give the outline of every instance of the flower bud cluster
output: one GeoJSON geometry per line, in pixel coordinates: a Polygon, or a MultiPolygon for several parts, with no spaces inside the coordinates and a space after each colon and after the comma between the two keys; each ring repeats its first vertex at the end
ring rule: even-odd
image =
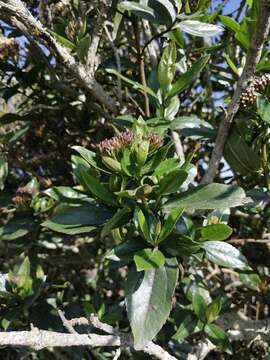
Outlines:
{"type": "Polygon", "coordinates": [[[18,52],[19,47],[17,42],[16,42],[15,38],[0,37],[0,61],[4,61],[7,60],[12,57],[16,56],[16,55],[18,52]]]}
{"type": "MultiPolygon", "coordinates": [[[[102,155],[110,156],[117,155],[124,147],[132,145],[138,138],[132,131],[128,130],[127,130],[123,132],[122,132],[115,136],[109,139],[106,139],[100,142],[97,146],[97,147],[99,151],[102,155]]],[[[144,136],[142,140],[148,140],[150,144],[150,149],[152,150],[156,150],[163,145],[163,141],[159,135],[157,134],[151,133],[144,136]]]]}
{"type": "Polygon", "coordinates": [[[260,77],[255,79],[242,94],[240,99],[241,105],[245,108],[255,103],[256,101],[256,93],[258,92],[260,93],[264,91],[269,83],[270,83],[270,74],[264,74],[264,75],[260,77]]]}

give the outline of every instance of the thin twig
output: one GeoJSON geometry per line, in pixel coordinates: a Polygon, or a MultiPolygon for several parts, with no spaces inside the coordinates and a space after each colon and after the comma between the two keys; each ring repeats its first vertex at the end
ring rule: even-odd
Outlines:
{"type": "MultiPolygon", "coordinates": [[[[115,45],[112,37],[105,23],[104,28],[110,44],[112,48],[113,49],[117,67],[117,71],[121,74],[121,63],[120,58],[117,47],[115,45]]],[[[122,107],[122,85],[121,78],[119,77],[117,77],[117,94],[120,107],[122,107]]]]}
{"type": "MultiPolygon", "coordinates": [[[[137,58],[141,83],[142,83],[143,86],[147,86],[145,71],[145,67],[144,60],[143,52],[141,51],[140,38],[140,34],[139,27],[137,19],[134,19],[133,24],[134,31],[135,35],[135,39],[137,52],[137,58]]],[[[146,117],[150,117],[150,105],[148,96],[146,92],[143,92],[144,98],[145,113],[146,117]]]]}
{"type": "Polygon", "coordinates": [[[246,59],[246,63],[241,76],[238,81],[233,97],[227,111],[227,115],[222,120],[219,127],[214,147],[208,168],[203,178],[202,183],[210,183],[213,181],[223,154],[223,150],[229,133],[230,127],[239,109],[241,95],[248,82],[254,75],[257,63],[260,59],[264,43],[269,33],[270,23],[270,4],[269,0],[262,0],[258,3],[260,8],[257,21],[256,28],[253,32],[251,42],[246,59]]]}
{"type": "Polygon", "coordinates": [[[33,17],[33,16],[21,0],[8,0],[4,1],[0,1],[0,15],[3,20],[7,21],[12,25],[16,27],[15,20],[23,25],[28,35],[32,37],[37,43],[43,42],[47,47],[70,72],[70,73],[76,77],[82,87],[91,92],[94,97],[111,111],[116,114],[117,110],[117,107],[115,103],[111,98],[104,90],[102,86],[94,79],[94,74],[89,71],[88,67],[76,61],[75,57],[63,46],[58,42],[47,28],[45,28],[41,22],[33,17]]]}

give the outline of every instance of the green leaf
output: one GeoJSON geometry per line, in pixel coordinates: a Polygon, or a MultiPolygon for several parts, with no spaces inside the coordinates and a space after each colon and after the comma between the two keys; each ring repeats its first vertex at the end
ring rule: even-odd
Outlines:
{"type": "Polygon", "coordinates": [[[153,22],[163,25],[165,25],[169,26],[172,24],[176,17],[176,11],[171,1],[169,0],[148,0],[148,4],[154,11],[154,18],[153,22]]]}
{"type": "Polygon", "coordinates": [[[17,217],[15,216],[2,227],[0,229],[0,239],[6,241],[11,241],[16,240],[25,236],[30,236],[31,233],[35,233],[39,226],[38,225],[33,219],[32,217],[17,217]]]}
{"type": "Polygon", "coordinates": [[[141,168],[145,163],[146,162],[149,150],[149,146],[150,144],[148,140],[142,140],[138,145],[138,147],[136,153],[138,165],[141,168]]]}
{"type": "Polygon", "coordinates": [[[91,43],[91,39],[89,34],[88,34],[82,38],[76,47],[76,50],[78,58],[83,62],[87,59],[88,51],[91,43]]]}
{"type": "Polygon", "coordinates": [[[216,345],[225,351],[230,354],[232,354],[232,350],[231,345],[227,336],[225,332],[220,327],[215,324],[207,324],[204,328],[204,330],[208,337],[211,342],[215,345],[216,345]]]}
{"type": "Polygon", "coordinates": [[[154,17],[154,10],[150,7],[146,5],[133,1],[123,1],[118,4],[118,8],[121,10],[124,10],[129,11],[133,13],[137,16],[151,21],[154,17]]]}
{"type": "Polygon", "coordinates": [[[251,271],[244,271],[246,272],[240,271],[242,272],[239,272],[240,281],[249,289],[257,291],[261,291],[262,281],[259,275],[251,271]]]}
{"type": "Polygon", "coordinates": [[[180,188],[187,178],[188,174],[186,171],[180,169],[178,170],[172,171],[170,172],[161,179],[159,183],[157,192],[160,194],[164,195],[177,192],[180,188]]]}
{"type": "Polygon", "coordinates": [[[191,68],[189,69],[173,84],[171,89],[167,95],[168,99],[180,93],[188,87],[189,87],[194,80],[196,80],[200,73],[209,61],[210,57],[211,56],[207,55],[194,62],[191,68]]]}
{"type": "Polygon", "coordinates": [[[196,317],[190,311],[185,317],[178,328],[176,333],[173,335],[172,339],[179,341],[183,340],[190,335],[194,334],[195,333],[195,329],[198,321],[196,317]]]}
{"type": "Polygon", "coordinates": [[[153,175],[156,176],[160,177],[172,171],[176,170],[180,168],[179,159],[175,158],[168,158],[161,162],[156,168],[153,175]]]}
{"type": "Polygon", "coordinates": [[[164,160],[167,154],[169,149],[171,146],[170,142],[168,145],[164,146],[151,157],[146,163],[143,167],[141,172],[143,175],[149,173],[153,172],[164,160]]]}
{"type": "Polygon", "coordinates": [[[132,1],[125,1],[121,2],[118,6],[119,10],[125,10],[129,11],[138,17],[148,20],[152,23],[162,24],[165,25],[170,26],[173,21],[175,20],[176,16],[176,11],[171,1],[167,0],[149,0],[145,3],[140,3],[132,1]]]}
{"type": "Polygon", "coordinates": [[[31,270],[30,266],[30,262],[28,257],[25,257],[25,258],[21,264],[16,274],[17,278],[16,279],[16,284],[20,289],[20,295],[23,296],[27,296],[31,294],[32,292],[32,286],[33,282],[30,275],[30,270],[31,270]]]}
{"type": "Polygon", "coordinates": [[[118,209],[111,219],[109,219],[103,227],[101,233],[101,238],[105,237],[107,235],[111,232],[112,229],[119,227],[123,225],[129,220],[129,216],[126,216],[131,213],[131,210],[128,208],[121,208],[123,209],[118,209]]]}
{"type": "Polygon", "coordinates": [[[165,258],[161,251],[157,248],[151,249],[153,248],[144,248],[146,249],[139,250],[134,256],[134,260],[138,272],[154,268],[157,268],[164,265],[165,263],[165,258]]]}
{"type": "Polygon", "coordinates": [[[8,173],[8,164],[5,156],[1,154],[0,155],[0,190],[3,190],[4,188],[5,181],[7,177],[8,173]]]}
{"type": "Polygon", "coordinates": [[[172,258],[167,260],[165,265],[155,269],[146,270],[144,273],[133,271],[129,272],[127,287],[126,303],[127,311],[134,339],[134,347],[137,351],[143,349],[158,333],[169,316],[172,304],[172,298],[175,288],[178,276],[178,265],[176,260],[172,258]]]}
{"type": "Polygon", "coordinates": [[[189,255],[197,253],[201,250],[200,245],[200,243],[187,236],[177,237],[171,236],[164,240],[161,244],[162,251],[173,256],[181,256],[185,255],[189,256],[189,255]]]}
{"type": "Polygon", "coordinates": [[[76,45],[72,42],[66,38],[56,33],[57,32],[50,31],[51,33],[56,39],[60,44],[67,48],[71,50],[76,50],[76,45]]]}
{"type": "Polygon", "coordinates": [[[261,95],[258,95],[257,98],[257,103],[258,113],[263,121],[264,121],[269,124],[270,124],[270,103],[266,97],[261,95]]]}
{"type": "Polygon", "coordinates": [[[207,305],[204,299],[200,294],[199,292],[195,292],[195,293],[193,296],[192,303],[192,307],[197,317],[203,322],[205,322],[206,318],[207,305]]]}
{"type": "Polygon", "coordinates": [[[232,228],[225,224],[212,224],[214,225],[209,225],[202,228],[201,231],[201,235],[203,239],[210,240],[224,240],[231,236],[232,232],[232,228]]]}
{"type": "Polygon", "coordinates": [[[219,18],[225,26],[232,30],[233,31],[237,33],[237,32],[241,31],[241,27],[240,26],[232,17],[228,16],[220,15],[219,18]]]}
{"type": "Polygon", "coordinates": [[[137,90],[137,89],[144,93],[146,93],[152,96],[156,99],[159,100],[159,99],[155,92],[150,88],[132,80],[122,75],[117,71],[114,69],[106,69],[107,72],[111,74],[115,75],[127,83],[131,85],[132,85],[133,88],[137,90]]]}
{"type": "Polygon", "coordinates": [[[138,220],[141,231],[142,232],[145,239],[146,240],[151,244],[155,243],[154,242],[151,235],[150,230],[150,223],[149,225],[147,219],[142,210],[143,209],[138,209],[138,220]]]}
{"type": "Polygon", "coordinates": [[[191,35],[202,37],[207,37],[220,35],[223,31],[223,29],[221,26],[205,23],[195,20],[184,20],[177,24],[177,25],[182,31],[187,33],[191,35]]]}
{"type": "Polygon", "coordinates": [[[236,130],[233,130],[230,135],[226,143],[224,151],[224,157],[234,170],[238,172],[243,175],[248,175],[255,172],[259,170],[261,165],[260,163],[260,159],[256,152],[250,147],[236,130]]]}
{"type": "Polygon", "coordinates": [[[108,171],[100,166],[99,162],[98,161],[96,153],[85,148],[80,146],[73,146],[72,149],[73,149],[79,153],[85,161],[93,167],[104,172],[108,173],[108,171]]]}
{"type": "Polygon", "coordinates": [[[51,219],[46,221],[42,223],[42,226],[46,227],[54,231],[71,235],[89,232],[95,230],[99,226],[103,224],[112,216],[112,212],[104,206],[91,203],[87,203],[77,206],[72,206],[69,204],[62,204],[56,208],[55,212],[51,219]]]}
{"type": "Polygon", "coordinates": [[[88,190],[98,198],[109,204],[114,205],[116,204],[116,200],[115,196],[111,193],[107,187],[100,182],[100,179],[98,179],[90,174],[83,171],[82,176],[83,178],[87,187],[86,191],[87,190],[88,190]]]}
{"type": "Polygon", "coordinates": [[[172,82],[174,78],[176,70],[176,61],[177,55],[176,50],[176,46],[174,42],[170,42],[170,43],[163,51],[161,59],[158,68],[158,80],[161,87],[161,88],[165,90],[172,82]]]}
{"type": "Polygon", "coordinates": [[[230,244],[219,241],[206,241],[201,246],[205,251],[207,259],[212,262],[218,265],[235,269],[244,270],[248,270],[249,268],[247,260],[245,256],[237,249],[230,244]]]}
{"type": "Polygon", "coordinates": [[[55,186],[53,187],[45,190],[44,193],[45,194],[50,197],[57,201],[68,202],[74,202],[78,205],[78,200],[83,199],[84,199],[88,196],[86,194],[79,192],[74,189],[70,187],[64,186],[55,186]]]}
{"type": "Polygon", "coordinates": [[[106,255],[106,258],[113,261],[129,261],[133,260],[135,253],[144,248],[147,244],[147,243],[143,241],[138,241],[137,238],[135,243],[133,240],[127,241],[118,245],[111,251],[110,251],[108,255],[106,255]]]}
{"type": "Polygon", "coordinates": [[[173,210],[172,211],[168,216],[162,228],[158,238],[158,243],[162,242],[164,240],[168,237],[175,227],[176,224],[179,218],[183,213],[184,209],[182,208],[177,208],[173,210]]]}
{"type": "Polygon", "coordinates": [[[209,323],[213,323],[211,322],[215,321],[219,314],[221,310],[222,306],[222,298],[220,297],[218,297],[209,305],[206,311],[206,316],[208,324],[209,323]]]}
{"type": "Polygon", "coordinates": [[[232,60],[229,55],[226,54],[225,57],[226,61],[230,68],[237,77],[239,76],[238,68],[237,67],[232,60]]]}
{"type": "Polygon", "coordinates": [[[202,120],[195,115],[190,115],[192,116],[184,116],[178,117],[173,120],[170,125],[171,130],[181,130],[181,134],[187,137],[195,140],[200,139],[212,139],[214,140],[216,136],[216,132],[212,126],[207,122],[203,120],[202,120]]]}
{"type": "Polygon", "coordinates": [[[166,202],[163,206],[164,212],[169,212],[173,209],[181,207],[192,209],[223,209],[229,207],[234,207],[243,205],[248,202],[248,197],[247,199],[243,189],[237,186],[226,185],[217,183],[211,183],[213,184],[200,185],[187,191],[175,196],[171,199],[166,202]]]}

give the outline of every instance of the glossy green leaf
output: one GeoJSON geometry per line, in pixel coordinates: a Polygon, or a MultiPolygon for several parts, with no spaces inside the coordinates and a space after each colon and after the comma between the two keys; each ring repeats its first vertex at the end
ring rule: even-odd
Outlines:
{"type": "Polygon", "coordinates": [[[207,324],[204,328],[204,330],[210,341],[215,345],[219,347],[225,351],[230,354],[232,354],[232,348],[229,340],[226,334],[223,329],[221,329],[218,325],[214,324],[207,324]]]}
{"type": "Polygon", "coordinates": [[[100,182],[100,179],[98,179],[90,174],[83,171],[82,176],[83,178],[87,187],[86,191],[87,190],[88,190],[94,195],[98,198],[102,200],[106,203],[114,205],[116,204],[116,199],[114,195],[109,191],[108,187],[100,182]]]}
{"type": "Polygon", "coordinates": [[[231,132],[231,133],[226,143],[224,151],[224,156],[233,169],[243,175],[248,175],[255,172],[259,170],[260,166],[260,159],[256,152],[250,147],[248,145],[238,132],[235,130],[231,132]]]}
{"type": "Polygon", "coordinates": [[[176,208],[181,207],[192,209],[222,209],[230,207],[234,207],[244,205],[248,200],[243,189],[237,186],[226,185],[217,183],[211,183],[213,184],[200,185],[180,194],[175,196],[164,204],[163,208],[166,213],[176,208]]]}
{"type": "Polygon", "coordinates": [[[167,260],[165,265],[155,269],[147,270],[143,272],[130,271],[128,278],[127,288],[126,303],[127,311],[134,339],[134,347],[137,351],[143,349],[157,334],[161,329],[168,317],[172,306],[172,298],[175,288],[178,276],[178,265],[176,260],[172,258],[167,260]]]}
{"type": "Polygon", "coordinates": [[[222,34],[223,30],[221,26],[205,23],[195,20],[184,20],[178,23],[176,27],[179,27],[182,31],[194,36],[205,37],[216,36],[222,34]]]}
{"type": "Polygon", "coordinates": [[[83,147],[79,146],[74,146],[71,148],[78,152],[87,163],[88,163],[93,167],[104,172],[109,172],[104,169],[98,161],[96,153],[83,147]]]}
{"type": "Polygon", "coordinates": [[[192,82],[197,79],[200,73],[209,61],[210,56],[206,55],[201,58],[192,64],[191,68],[190,68],[172,85],[171,89],[167,95],[167,98],[170,98],[180,93],[188,87],[191,86],[192,82]]]}
{"type": "Polygon", "coordinates": [[[212,224],[214,225],[209,225],[202,228],[201,231],[201,235],[203,239],[210,240],[224,240],[231,236],[232,232],[232,228],[225,224],[212,224]]]}
{"type": "Polygon", "coordinates": [[[8,221],[4,226],[0,227],[0,240],[9,241],[17,240],[18,239],[28,235],[29,237],[31,233],[35,233],[39,226],[34,220],[31,216],[27,217],[16,217],[15,215],[15,217],[8,221]]]}
{"type": "Polygon", "coordinates": [[[176,332],[173,336],[172,339],[179,341],[183,340],[190,335],[194,334],[195,330],[198,320],[191,312],[189,312],[182,321],[176,332]]]}
{"type": "Polygon", "coordinates": [[[131,213],[130,209],[128,208],[121,208],[123,209],[118,209],[116,213],[113,216],[113,217],[108,220],[103,227],[101,233],[101,238],[102,238],[109,234],[111,231],[113,229],[123,225],[128,221],[129,217],[130,216],[126,216],[131,213]]]}
{"type": "Polygon", "coordinates": [[[144,4],[139,3],[134,1],[123,1],[118,4],[119,9],[129,11],[133,13],[137,16],[151,21],[152,20],[154,19],[154,11],[151,7],[144,4]]]}
{"type": "Polygon", "coordinates": [[[219,18],[224,25],[230,29],[235,32],[237,32],[241,31],[241,27],[240,26],[232,17],[228,16],[220,15],[219,18]]]}
{"type": "Polygon", "coordinates": [[[212,126],[207,122],[203,120],[202,120],[195,115],[191,115],[189,116],[184,116],[178,117],[173,120],[170,125],[171,130],[181,130],[181,134],[187,137],[195,140],[200,139],[211,139],[215,140],[216,132],[212,126]]]}
{"type": "Polygon", "coordinates": [[[71,50],[76,50],[76,45],[72,42],[66,38],[56,33],[57,32],[50,31],[52,34],[60,44],[67,48],[71,50]]]}
{"type": "Polygon", "coordinates": [[[195,292],[195,293],[192,300],[192,307],[195,313],[198,318],[199,319],[204,322],[206,319],[207,304],[202,296],[199,292],[195,292]]]}
{"type": "Polygon", "coordinates": [[[181,186],[187,178],[188,174],[186,171],[179,169],[180,170],[175,170],[170,172],[166,175],[160,180],[159,185],[157,192],[160,194],[164,195],[173,193],[177,192],[180,188],[181,186]]]}
{"type": "Polygon", "coordinates": [[[173,210],[172,211],[172,212],[168,214],[168,215],[164,224],[159,235],[158,239],[158,243],[162,242],[164,240],[168,237],[175,227],[177,221],[182,214],[184,210],[183,208],[178,208],[173,210]]]}
{"type": "Polygon", "coordinates": [[[53,187],[45,190],[44,193],[48,196],[54,199],[54,200],[66,202],[74,202],[78,203],[78,200],[87,198],[87,195],[76,190],[70,187],[64,186],[55,186],[53,187]]]}
{"type": "Polygon", "coordinates": [[[260,291],[262,283],[262,281],[259,275],[258,274],[251,271],[242,271],[240,272],[239,273],[240,281],[249,289],[257,291],[260,291]]]}
{"type": "Polygon", "coordinates": [[[160,85],[162,89],[166,89],[172,82],[174,78],[176,69],[176,59],[177,55],[176,50],[176,46],[174,42],[170,42],[170,43],[163,51],[161,59],[158,68],[158,80],[160,85]]]}
{"type": "Polygon", "coordinates": [[[219,314],[221,310],[222,306],[222,298],[220,297],[218,297],[209,305],[206,311],[206,316],[208,324],[209,323],[213,323],[211,322],[215,321],[219,314]]]}
{"type": "Polygon", "coordinates": [[[154,171],[154,176],[162,176],[169,172],[174,171],[180,168],[180,164],[178,159],[176,158],[170,158],[166,159],[159,164],[154,171]]]}
{"type": "Polygon", "coordinates": [[[150,145],[149,141],[145,140],[142,140],[138,145],[137,149],[136,154],[138,165],[141,168],[145,163],[146,162],[149,150],[149,145],[150,145]]]}
{"type": "Polygon", "coordinates": [[[147,221],[147,219],[144,213],[141,209],[138,209],[138,221],[140,229],[144,237],[149,243],[153,243],[153,240],[150,233],[150,229],[149,225],[147,221]]]}
{"type": "Polygon", "coordinates": [[[129,261],[133,260],[135,253],[142,249],[144,249],[147,244],[147,243],[138,239],[136,239],[136,241],[132,240],[126,241],[118,245],[106,255],[106,258],[113,261],[129,261]]]}
{"type": "Polygon", "coordinates": [[[205,250],[206,258],[210,261],[218,265],[231,268],[242,270],[248,270],[249,268],[247,260],[245,256],[237,249],[230,244],[219,241],[207,241],[200,246],[205,250]]]}
{"type": "Polygon", "coordinates": [[[173,256],[180,256],[187,255],[187,256],[198,253],[200,250],[201,252],[200,242],[198,242],[194,240],[190,237],[186,236],[178,237],[180,236],[171,236],[166,239],[160,244],[161,246],[162,251],[173,256]]]}
{"type": "Polygon", "coordinates": [[[170,26],[172,24],[176,17],[176,11],[171,1],[169,0],[148,0],[148,4],[154,11],[154,16],[155,18],[153,22],[155,22],[159,24],[164,25],[170,26]]]}
{"type": "Polygon", "coordinates": [[[154,268],[157,268],[164,265],[165,263],[165,258],[161,251],[157,248],[144,248],[146,249],[139,250],[134,256],[134,261],[136,265],[137,271],[142,271],[154,268]]]}
{"type": "Polygon", "coordinates": [[[65,204],[59,206],[50,220],[48,220],[42,223],[42,226],[46,227],[54,231],[67,234],[77,234],[89,232],[95,230],[99,226],[105,223],[113,214],[109,209],[101,205],[97,205],[93,203],[86,203],[78,206],[73,206],[65,204]]]}

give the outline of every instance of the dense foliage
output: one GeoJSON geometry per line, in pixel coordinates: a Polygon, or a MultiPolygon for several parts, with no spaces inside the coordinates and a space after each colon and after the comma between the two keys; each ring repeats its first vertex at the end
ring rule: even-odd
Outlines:
{"type": "MultiPolygon", "coordinates": [[[[141,352],[152,339],[177,358],[185,360],[194,347],[206,338],[217,347],[206,359],[267,359],[269,334],[233,340],[222,320],[226,314],[239,310],[248,319],[258,321],[268,318],[269,297],[270,191],[270,151],[269,140],[270,110],[269,75],[270,65],[268,39],[264,45],[254,76],[241,96],[239,109],[232,124],[215,180],[208,184],[202,182],[215,142],[217,131],[235,91],[235,84],[241,76],[260,12],[260,1],[157,0],[145,1],[88,1],[76,0],[46,1],[27,1],[29,11],[47,27],[52,35],[76,60],[76,65],[88,66],[89,54],[94,57],[93,65],[96,80],[114,103],[117,110],[113,111],[80,82],[46,42],[37,43],[38,34],[29,34],[3,16],[0,41],[1,112],[0,117],[0,237],[1,253],[0,297],[1,331],[29,330],[31,324],[42,329],[65,331],[56,309],[64,309],[68,318],[97,314],[100,320],[134,337],[134,348],[123,349],[120,359],[148,359],[148,355],[141,352]],[[92,44],[99,39],[96,54],[92,44]]],[[[93,349],[84,347],[36,351],[26,348],[5,347],[0,350],[0,358],[8,359],[114,359],[114,347],[93,349]]]]}

